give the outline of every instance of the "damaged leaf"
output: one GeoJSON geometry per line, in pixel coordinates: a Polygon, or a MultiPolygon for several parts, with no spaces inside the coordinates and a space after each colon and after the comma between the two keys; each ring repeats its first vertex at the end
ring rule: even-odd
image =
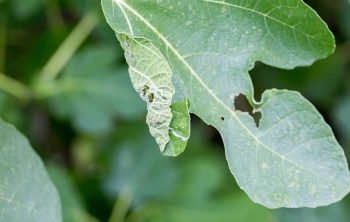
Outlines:
{"type": "MultiPolygon", "coordinates": [[[[175,92],[175,96],[178,100],[187,99],[190,105],[190,112],[200,117],[204,122],[215,127],[220,133],[224,141],[226,156],[231,171],[240,187],[256,202],[270,208],[287,207],[314,207],[326,205],[340,200],[349,192],[350,176],[345,156],[330,128],[312,104],[296,92],[276,89],[265,91],[260,102],[255,101],[253,84],[248,73],[257,61],[280,68],[290,69],[299,66],[311,65],[315,60],[326,57],[334,51],[334,38],[325,24],[316,13],[300,0],[277,1],[265,0],[256,1],[214,0],[161,0],[101,0],[107,21],[116,33],[125,33],[135,39],[141,37],[148,48],[143,47],[142,51],[130,52],[123,42],[132,77],[139,72],[151,76],[159,73],[159,69],[152,70],[149,56],[135,57],[144,54],[151,54],[150,48],[163,58],[161,65],[167,64],[165,73],[173,73],[172,81],[175,88],[168,89],[165,108],[170,105],[169,96],[175,92]],[[250,115],[235,109],[234,104],[235,97],[244,94],[255,112],[260,112],[262,116],[258,128],[250,115]],[[136,63],[141,64],[136,68],[137,72],[133,70],[136,63]]],[[[160,100],[157,88],[144,88],[149,81],[138,81],[139,85],[134,86],[139,92],[147,94],[148,107],[152,107],[154,102],[160,100]]],[[[168,135],[152,132],[153,136],[158,134],[158,142],[163,152],[168,135]]],[[[171,116],[168,109],[163,118],[167,127],[171,116]]],[[[170,77],[165,84],[171,84],[170,77]]]]}
{"type": "Polygon", "coordinates": [[[167,155],[175,156],[181,153],[185,148],[189,135],[189,113],[187,108],[188,102],[178,101],[171,107],[173,98],[175,93],[175,89],[172,83],[172,72],[166,60],[155,46],[150,42],[144,39],[138,38],[132,38],[124,34],[118,34],[118,38],[122,44],[127,62],[129,65],[129,72],[133,86],[140,95],[143,100],[147,102],[147,109],[148,111],[146,120],[151,134],[155,139],[159,147],[161,152],[167,155]]]}

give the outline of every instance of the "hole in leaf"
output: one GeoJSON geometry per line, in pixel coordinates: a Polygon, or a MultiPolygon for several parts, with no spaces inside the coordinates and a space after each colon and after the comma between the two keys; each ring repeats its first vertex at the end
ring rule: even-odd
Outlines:
{"type": "Polygon", "coordinates": [[[248,101],[245,95],[241,94],[237,96],[236,95],[234,102],[235,110],[239,110],[239,111],[248,113],[254,120],[257,127],[259,127],[259,125],[261,117],[261,113],[259,112],[253,112],[253,108],[252,107],[248,101]]]}

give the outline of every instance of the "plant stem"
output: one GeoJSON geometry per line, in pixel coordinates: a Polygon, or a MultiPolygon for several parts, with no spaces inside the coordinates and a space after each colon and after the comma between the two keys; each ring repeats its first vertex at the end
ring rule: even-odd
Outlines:
{"type": "Polygon", "coordinates": [[[158,209],[153,203],[149,203],[144,206],[143,206],[141,210],[132,211],[130,215],[128,217],[128,222],[140,222],[147,221],[145,220],[154,215],[158,213],[159,213],[160,209],[158,209]]]}
{"type": "Polygon", "coordinates": [[[71,58],[75,53],[80,46],[85,40],[89,35],[98,23],[99,18],[95,11],[91,11],[85,15],[79,23],[65,40],[49,60],[42,70],[41,75],[41,80],[46,81],[50,81],[55,79],[62,70],[66,64],[71,58]]]}
{"type": "Polygon", "coordinates": [[[120,194],[117,199],[113,208],[113,210],[110,218],[108,222],[124,222],[125,220],[126,215],[128,211],[132,201],[132,197],[131,193],[127,191],[122,191],[124,192],[120,192],[120,194]]]}
{"type": "Polygon", "coordinates": [[[21,100],[28,100],[31,96],[31,90],[29,89],[24,85],[16,80],[9,77],[2,73],[0,73],[0,90],[1,90],[7,93],[16,97],[21,100]]]}

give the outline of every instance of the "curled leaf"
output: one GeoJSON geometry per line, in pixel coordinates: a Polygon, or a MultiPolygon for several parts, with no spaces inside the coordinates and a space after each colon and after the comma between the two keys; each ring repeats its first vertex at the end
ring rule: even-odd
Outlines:
{"type": "Polygon", "coordinates": [[[169,65],[166,60],[157,48],[148,40],[141,38],[133,38],[125,34],[117,34],[124,50],[126,59],[129,66],[129,72],[133,86],[147,104],[147,108],[148,112],[146,121],[149,127],[150,133],[155,139],[162,153],[173,156],[182,152],[185,146],[189,136],[189,113],[187,107],[188,105],[187,100],[184,102],[178,102],[171,107],[173,97],[175,93],[175,89],[172,83],[172,72],[169,65]],[[173,142],[178,145],[173,147],[173,142]],[[183,127],[179,127],[178,122],[183,127]]]}

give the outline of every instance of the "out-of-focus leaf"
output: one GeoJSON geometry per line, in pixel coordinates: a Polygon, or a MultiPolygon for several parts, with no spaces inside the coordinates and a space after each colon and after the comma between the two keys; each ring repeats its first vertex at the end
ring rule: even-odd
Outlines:
{"type": "Polygon", "coordinates": [[[282,209],[277,211],[278,222],[332,222],[330,221],[339,222],[348,222],[350,217],[349,211],[345,202],[340,202],[327,207],[323,207],[315,209],[305,209],[307,208],[299,209],[282,209]]]}
{"type": "Polygon", "coordinates": [[[80,195],[74,186],[68,174],[64,169],[59,167],[55,165],[48,165],[48,171],[51,177],[53,182],[56,186],[59,192],[60,198],[61,196],[63,215],[63,222],[96,222],[97,220],[93,218],[87,213],[83,203],[81,199],[80,195]]]}
{"type": "Polygon", "coordinates": [[[96,141],[92,138],[88,137],[77,137],[73,143],[72,144],[71,150],[72,154],[72,158],[74,165],[75,169],[79,171],[81,175],[92,171],[96,168],[95,163],[96,165],[96,159],[98,155],[96,147],[94,147],[94,142],[96,141]]]}
{"type": "MultiPolygon", "coordinates": [[[[159,200],[150,200],[146,201],[131,214],[127,221],[138,222],[143,222],[147,221],[154,222],[190,222],[194,221],[209,222],[222,222],[233,221],[248,222],[252,221],[267,222],[271,216],[268,210],[251,202],[246,196],[233,194],[232,189],[226,190],[224,185],[227,179],[231,180],[230,173],[225,164],[210,144],[206,143],[202,138],[205,133],[194,133],[188,145],[187,156],[181,156],[173,161],[178,166],[174,169],[167,169],[166,166],[160,165],[159,167],[163,168],[167,171],[176,170],[178,176],[170,196],[166,196],[159,200]]],[[[198,132],[202,131],[197,127],[198,132]]]]}
{"type": "Polygon", "coordinates": [[[154,212],[154,214],[143,220],[133,220],[133,222],[192,222],[196,221],[205,222],[227,222],[231,221],[248,222],[256,221],[263,222],[272,222],[272,216],[267,209],[251,202],[246,196],[238,195],[229,195],[223,198],[219,198],[215,200],[203,201],[201,205],[191,206],[186,207],[179,205],[173,205],[165,203],[161,203],[155,206],[149,206],[143,210],[154,212]]]}
{"type": "Polygon", "coordinates": [[[177,168],[178,173],[177,184],[176,188],[173,192],[169,201],[185,206],[188,205],[192,205],[205,202],[211,202],[211,199],[214,193],[219,191],[225,181],[224,178],[229,175],[223,172],[229,173],[224,167],[226,166],[221,163],[220,159],[215,155],[211,156],[209,150],[205,150],[208,151],[202,155],[198,155],[196,159],[192,160],[188,158],[182,159],[184,160],[179,160],[177,168]]]}
{"type": "Polygon", "coordinates": [[[148,199],[161,199],[168,195],[174,188],[177,176],[174,168],[172,162],[163,157],[157,152],[156,145],[152,139],[148,137],[135,138],[133,143],[129,142],[116,149],[116,152],[112,160],[112,166],[108,177],[105,182],[105,188],[108,194],[115,197],[118,194],[128,193],[131,197],[133,201],[132,202],[137,205],[148,199]]]}
{"type": "Polygon", "coordinates": [[[128,196],[134,198],[131,215],[125,221],[140,222],[150,221],[153,222],[181,222],[192,221],[216,222],[239,221],[246,222],[254,220],[265,222],[270,216],[269,211],[261,207],[250,202],[248,198],[243,196],[233,195],[231,187],[226,193],[225,179],[232,179],[224,161],[220,157],[213,147],[202,138],[207,134],[200,126],[189,141],[187,155],[181,156],[175,159],[164,158],[157,154],[155,143],[149,137],[146,139],[135,137],[127,141],[134,141],[134,143],[129,142],[121,147],[112,160],[115,166],[111,170],[110,175],[105,184],[106,188],[113,197],[115,193],[119,193],[119,196],[128,196]]]}
{"type": "Polygon", "coordinates": [[[124,118],[129,119],[141,116],[144,111],[144,106],[133,89],[129,80],[126,68],[116,69],[113,65],[115,55],[113,48],[103,47],[97,47],[95,48],[89,48],[82,52],[72,59],[61,77],[50,85],[45,86],[54,94],[50,98],[50,103],[52,106],[52,110],[56,115],[70,119],[78,130],[85,133],[96,134],[101,134],[107,132],[113,127],[115,118],[124,118]]]}
{"type": "Polygon", "coordinates": [[[342,1],[341,1],[339,9],[340,11],[341,12],[337,13],[339,21],[338,23],[341,29],[345,35],[347,39],[350,39],[350,0],[344,0],[342,1]]]}
{"type": "MultiPolygon", "coordinates": [[[[21,19],[23,19],[27,18],[40,10],[40,9],[42,2],[41,0],[26,0],[25,2],[21,0],[9,0],[11,4],[12,8],[13,11],[15,16],[21,19]]],[[[45,1],[47,0],[43,0],[45,1]]]]}
{"type": "Polygon", "coordinates": [[[46,172],[43,164],[40,159],[30,146],[28,142],[15,128],[0,120],[0,208],[0,221],[13,222],[61,222],[61,208],[59,198],[56,190],[49,178],[46,172]]]}
{"type": "MultiPolygon", "coordinates": [[[[208,151],[211,146],[203,142],[202,137],[205,133],[195,135],[192,139],[189,145],[188,155],[181,156],[177,159],[162,157],[157,151],[156,145],[150,136],[147,135],[145,125],[141,127],[137,127],[141,130],[137,133],[133,130],[129,136],[123,136],[128,139],[116,148],[113,148],[114,153],[110,159],[111,164],[107,178],[104,184],[105,189],[109,196],[114,196],[127,194],[131,197],[134,206],[140,206],[148,202],[170,200],[174,203],[180,203],[184,205],[190,204],[194,204],[208,200],[212,194],[220,189],[224,180],[225,165],[220,160],[217,155],[211,155],[212,153],[208,151]],[[194,161],[188,156],[197,157],[194,161]],[[207,180],[208,176],[212,179],[207,180]]],[[[230,174],[226,168],[226,176],[230,174]]],[[[203,131],[199,129],[198,132],[203,131]]]]}
{"type": "Polygon", "coordinates": [[[350,92],[349,94],[339,101],[335,108],[334,115],[337,126],[339,128],[340,134],[342,134],[345,139],[349,139],[350,141],[350,92]]]}

